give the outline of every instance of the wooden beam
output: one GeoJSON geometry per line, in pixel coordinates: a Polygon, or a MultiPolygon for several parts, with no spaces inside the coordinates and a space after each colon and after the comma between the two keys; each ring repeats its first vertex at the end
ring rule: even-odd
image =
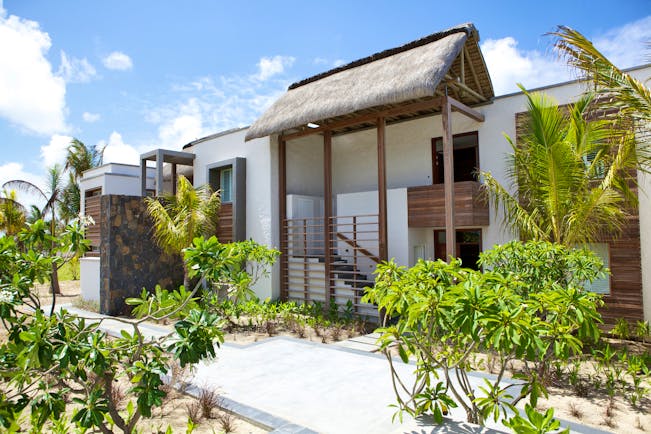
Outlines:
{"type": "Polygon", "coordinates": [[[436,97],[430,100],[417,102],[406,105],[391,108],[372,113],[367,114],[352,118],[321,125],[317,128],[308,128],[297,132],[281,135],[279,138],[286,141],[314,134],[322,133],[330,129],[330,131],[355,125],[367,122],[375,122],[379,116],[384,118],[396,116],[407,113],[433,109],[441,107],[442,101],[441,97],[436,97]]]}
{"type": "Polygon", "coordinates": [[[278,172],[279,180],[279,194],[278,198],[279,214],[279,225],[280,247],[281,254],[280,257],[280,266],[281,270],[280,277],[280,295],[282,300],[288,300],[288,276],[286,272],[288,266],[287,255],[287,232],[285,223],[287,211],[286,208],[286,142],[279,138],[278,172]]]}
{"type": "Polygon", "coordinates": [[[377,152],[378,174],[378,205],[379,245],[379,253],[382,260],[388,260],[388,239],[387,216],[387,193],[386,170],[386,153],[385,149],[386,133],[386,122],[384,117],[377,118],[377,152]]]}
{"type": "Polygon", "coordinates": [[[480,102],[484,102],[488,101],[488,99],[465,84],[458,81],[455,78],[448,74],[447,73],[445,77],[447,81],[446,84],[459,88],[467,92],[473,97],[480,102]]]}
{"type": "MultiPolygon", "coordinates": [[[[465,50],[462,50],[460,54],[460,71],[461,81],[464,85],[465,83],[465,50]]],[[[464,47],[465,49],[465,44],[464,47]]]]}
{"type": "Polygon", "coordinates": [[[478,122],[484,122],[485,117],[482,113],[467,106],[461,102],[453,98],[447,97],[448,103],[451,107],[452,110],[459,112],[472,119],[478,122]]]}
{"type": "Polygon", "coordinates": [[[443,133],[442,137],[444,160],[444,185],[445,207],[446,254],[446,259],[456,258],[456,240],[454,200],[454,170],[453,143],[451,119],[452,106],[450,103],[450,98],[446,96],[443,100],[442,113],[442,123],[443,133]]]}
{"type": "Polygon", "coordinates": [[[325,297],[325,302],[326,310],[330,305],[330,301],[332,294],[334,282],[332,270],[332,228],[330,221],[333,213],[332,206],[332,134],[330,130],[325,130],[323,140],[324,172],[324,245],[325,249],[324,253],[325,277],[324,275],[325,285],[324,291],[325,297]]]}
{"type": "Polygon", "coordinates": [[[472,77],[477,89],[481,89],[481,87],[476,71],[472,62],[472,57],[469,55],[468,50],[466,45],[464,45],[463,51],[465,55],[469,60],[468,62],[472,77]]]}
{"type": "Polygon", "coordinates": [[[177,191],[177,165],[176,163],[172,163],[171,167],[172,175],[172,194],[175,195],[177,191]]]}

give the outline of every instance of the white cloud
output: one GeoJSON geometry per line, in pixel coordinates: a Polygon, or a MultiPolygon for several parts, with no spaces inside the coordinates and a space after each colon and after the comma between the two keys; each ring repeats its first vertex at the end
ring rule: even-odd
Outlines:
{"type": "Polygon", "coordinates": [[[97,145],[100,149],[105,146],[103,157],[103,163],[115,163],[132,164],[136,165],[140,164],[140,152],[133,146],[124,143],[122,135],[115,131],[111,133],[108,142],[102,141],[97,145]]]}
{"type": "Polygon", "coordinates": [[[118,51],[115,51],[104,57],[102,61],[105,67],[112,70],[128,70],[132,69],[133,65],[132,59],[126,54],[118,51]]]}
{"type": "Polygon", "coordinates": [[[168,149],[179,149],[184,145],[204,135],[203,130],[203,116],[200,102],[195,98],[191,98],[187,103],[182,105],[177,113],[166,119],[159,127],[159,146],[168,149]]]}
{"type": "Polygon", "coordinates": [[[518,43],[513,37],[507,37],[497,40],[489,39],[482,43],[481,47],[492,81],[496,96],[519,90],[515,83],[520,83],[529,89],[568,80],[572,78],[568,67],[562,62],[550,55],[545,55],[536,50],[527,51],[518,49],[518,43]]]}
{"type": "Polygon", "coordinates": [[[101,115],[97,113],[84,112],[82,115],[82,119],[86,122],[88,123],[92,123],[96,122],[101,119],[101,115]]]}
{"type": "Polygon", "coordinates": [[[616,65],[621,68],[625,68],[640,65],[648,62],[651,56],[651,52],[648,44],[651,42],[651,15],[644,18],[617,28],[611,29],[603,35],[594,37],[593,41],[594,45],[616,65]]]}
{"type": "Polygon", "coordinates": [[[17,125],[31,132],[46,135],[67,131],[65,123],[65,97],[66,89],[64,79],[54,74],[51,65],[45,57],[51,46],[50,36],[41,30],[38,23],[8,14],[2,9],[0,13],[0,71],[0,116],[17,125]]]}
{"type": "MultiPolygon", "coordinates": [[[[496,95],[519,91],[515,83],[521,83],[528,89],[570,80],[576,78],[577,73],[569,68],[562,59],[558,59],[551,49],[554,40],[549,38],[550,50],[544,53],[537,50],[522,50],[518,48],[518,41],[511,36],[500,39],[488,39],[481,44],[481,49],[491,76],[496,95]]],[[[639,65],[648,61],[650,54],[648,44],[651,39],[651,15],[623,26],[609,30],[600,35],[592,36],[586,35],[614,64],[622,68],[639,65]]]]}
{"type": "Polygon", "coordinates": [[[51,167],[57,164],[65,165],[65,160],[68,148],[73,137],[62,135],[53,135],[47,145],[41,146],[41,154],[43,165],[46,167],[51,167]]]}
{"type": "Polygon", "coordinates": [[[97,77],[97,73],[94,67],[90,64],[86,58],[80,59],[72,57],[69,58],[63,50],[61,52],[61,63],[57,74],[62,77],[67,83],[87,83],[97,77]]]}
{"type": "Polygon", "coordinates": [[[257,78],[262,81],[264,81],[275,75],[282,74],[285,70],[293,65],[295,58],[290,56],[283,56],[277,55],[271,58],[267,57],[262,57],[257,65],[258,67],[258,71],[257,78]]]}
{"type": "MultiPolygon", "coordinates": [[[[25,170],[22,163],[15,162],[11,162],[0,165],[0,187],[6,182],[12,180],[22,180],[27,181],[37,186],[43,190],[45,182],[43,176],[31,173],[25,170]]],[[[30,205],[35,204],[38,206],[44,205],[42,197],[38,195],[28,194],[17,190],[17,198],[20,203],[29,208],[30,205]]]]}
{"type": "Polygon", "coordinates": [[[328,67],[332,67],[335,68],[343,65],[347,62],[341,59],[336,59],[332,61],[326,58],[321,57],[317,57],[312,61],[316,65],[324,65],[328,67]]]}

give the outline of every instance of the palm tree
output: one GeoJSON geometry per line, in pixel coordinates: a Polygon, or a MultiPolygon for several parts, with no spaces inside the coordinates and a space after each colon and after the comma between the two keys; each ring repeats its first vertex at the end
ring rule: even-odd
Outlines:
{"type": "Polygon", "coordinates": [[[570,65],[578,69],[589,80],[594,84],[595,91],[605,97],[600,99],[600,104],[604,107],[616,108],[620,113],[635,119],[646,121],[651,120],[651,90],[638,80],[618,68],[600,52],[596,49],[592,43],[579,32],[567,26],[559,26],[556,32],[550,33],[557,38],[555,45],[556,50],[567,60],[570,65]]]}
{"type": "MultiPolygon", "coordinates": [[[[216,232],[217,222],[217,216],[221,202],[219,192],[212,192],[211,188],[207,185],[195,189],[189,181],[183,176],[179,176],[177,184],[176,194],[165,196],[160,200],[156,198],[145,198],[148,212],[154,222],[154,238],[160,248],[167,253],[182,256],[183,250],[191,245],[194,238],[201,235],[212,235],[216,232]]],[[[184,286],[189,288],[189,280],[187,267],[184,261],[184,286]]]]}
{"type": "MultiPolygon", "coordinates": [[[[56,237],[57,219],[57,207],[60,202],[63,189],[62,186],[62,171],[61,166],[56,165],[48,169],[47,186],[45,190],[26,180],[11,180],[4,183],[2,187],[6,189],[8,188],[13,189],[37,196],[45,201],[45,205],[40,208],[40,215],[46,217],[49,213],[50,221],[50,232],[53,237],[56,237]]],[[[58,278],[58,266],[53,262],[52,267],[50,283],[53,294],[61,294],[58,278]]],[[[53,248],[55,242],[53,240],[53,248]]]]}
{"type": "Polygon", "coordinates": [[[15,190],[10,190],[4,189],[0,198],[0,231],[3,231],[6,236],[15,236],[25,225],[27,212],[24,206],[17,201],[15,190]]]}
{"type": "Polygon", "coordinates": [[[518,230],[522,239],[545,240],[572,246],[595,241],[605,234],[611,234],[621,229],[627,215],[626,207],[635,204],[636,198],[630,187],[635,181],[630,175],[637,166],[636,142],[631,131],[617,129],[618,125],[607,119],[586,121],[593,116],[594,96],[588,93],[568,108],[559,107],[555,101],[542,94],[529,94],[522,87],[528,102],[528,118],[517,144],[508,136],[513,152],[509,157],[509,168],[507,175],[512,185],[510,190],[501,185],[488,171],[482,173],[491,200],[504,211],[506,224],[518,230]]]}
{"type": "Polygon", "coordinates": [[[100,166],[103,162],[103,153],[105,148],[99,148],[96,146],[88,146],[74,137],[67,149],[65,168],[69,173],[69,178],[68,183],[63,191],[60,206],[60,211],[61,217],[65,220],[69,220],[77,217],[80,212],[80,194],[79,183],[84,171],[100,166]]]}

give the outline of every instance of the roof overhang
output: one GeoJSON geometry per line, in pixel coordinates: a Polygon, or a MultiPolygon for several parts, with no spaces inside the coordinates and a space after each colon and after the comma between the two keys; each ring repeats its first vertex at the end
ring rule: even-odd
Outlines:
{"type": "Polygon", "coordinates": [[[478,45],[479,36],[473,24],[463,24],[418,40],[397,48],[387,50],[291,85],[286,93],[273,104],[247,131],[246,140],[277,134],[296,134],[316,126],[329,129],[335,133],[342,133],[365,126],[356,121],[354,129],[346,119],[369,117],[369,126],[374,125],[373,114],[385,116],[388,123],[438,112],[441,106],[435,102],[439,97],[448,94],[464,104],[471,106],[490,101],[495,96],[484,60],[478,45]]]}
{"type": "Polygon", "coordinates": [[[176,151],[164,149],[156,149],[140,155],[140,161],[155,161],[158,163],[171,163],[175,164],[192,166],[195,158],[196,158],[195,154],[186,152],[176,151]]]}

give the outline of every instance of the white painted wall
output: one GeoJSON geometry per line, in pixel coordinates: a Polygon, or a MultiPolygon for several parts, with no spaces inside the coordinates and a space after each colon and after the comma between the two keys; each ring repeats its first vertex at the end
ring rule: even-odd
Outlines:
{"type": "MultiPolygon", "coordinates": [[[[85,207],[85,192],[92,189],[101,188],[101,195],[111,194],[139,196],[141,194],[140,175],[140,166],[114,163],[110,163],[85,171],[80,182],[81,202],[81,208],[82,214],[85,207]]],[[[148,168],[147,173],[147,188],[154,189],[155,168],[148,168]]]]}
{"type": "Polygon", "coordinates": [[[288,194],[292,194],[312,196],[323,196],[324,192],[324,179],[323,138],[319,135],[314,135],[288,141],[286,145],[286,189],[288,194]]]}
{"type": "MultiPolygon", "coordinates": [[[[245,142],[246,129],[240,129],[220,135],[212,136],[206,140],[197,142],[183,151],[195,153],[194,168],[194,186],[205,185],[208,181],[208,173],[207,166],[214,163],[239,157],[246,158],[246,235],[247,239],[251,238],[258,242],[275,248],[279,247],[277,199],[278,195],[277,184],[277,143],[268,137],[245,142]]],[[[276,298],[280,295],[279,276],[279,269],[276,265],[269,276],[260,280],[254,288],[256,295],[262,299],[269,297],[276,298]]]]}
{"type": "MultiPolygon", "coordinates": [[[[407,196],[407,192],[405,188],[389,190],[387,195],[388,257],[393,258],[400,264],[409,264],[409,258],[407,196]]],[[[361,192],[337,194],[336,198],[338,214],[342,216],[373,214],[378,214],[378,197],[377,190],[361,192]]],[[[358,244],[373,252],[377,252],[377,233],[373,234],[358,234],[358,244]],[[375,240],[371,242],[364,242],[364,237],[375,240]]],[[[370,276],[375,269],[376,265],[373,261],[360,257],[358,267],[360,271],[370,276]]],[[[349,248],[349,244],[339,240],[336,248],[343,253],[349,248]]],[[[378,227],[374,225],[365,225],[363,230],[377,231],[378,227]]]]}
{"type": "Polygon", "coordinates": [[[80,282],[81,296],[83,300],[95,301],[100,302],[100,257],[84,257],[80,259],[80,282]]]}

